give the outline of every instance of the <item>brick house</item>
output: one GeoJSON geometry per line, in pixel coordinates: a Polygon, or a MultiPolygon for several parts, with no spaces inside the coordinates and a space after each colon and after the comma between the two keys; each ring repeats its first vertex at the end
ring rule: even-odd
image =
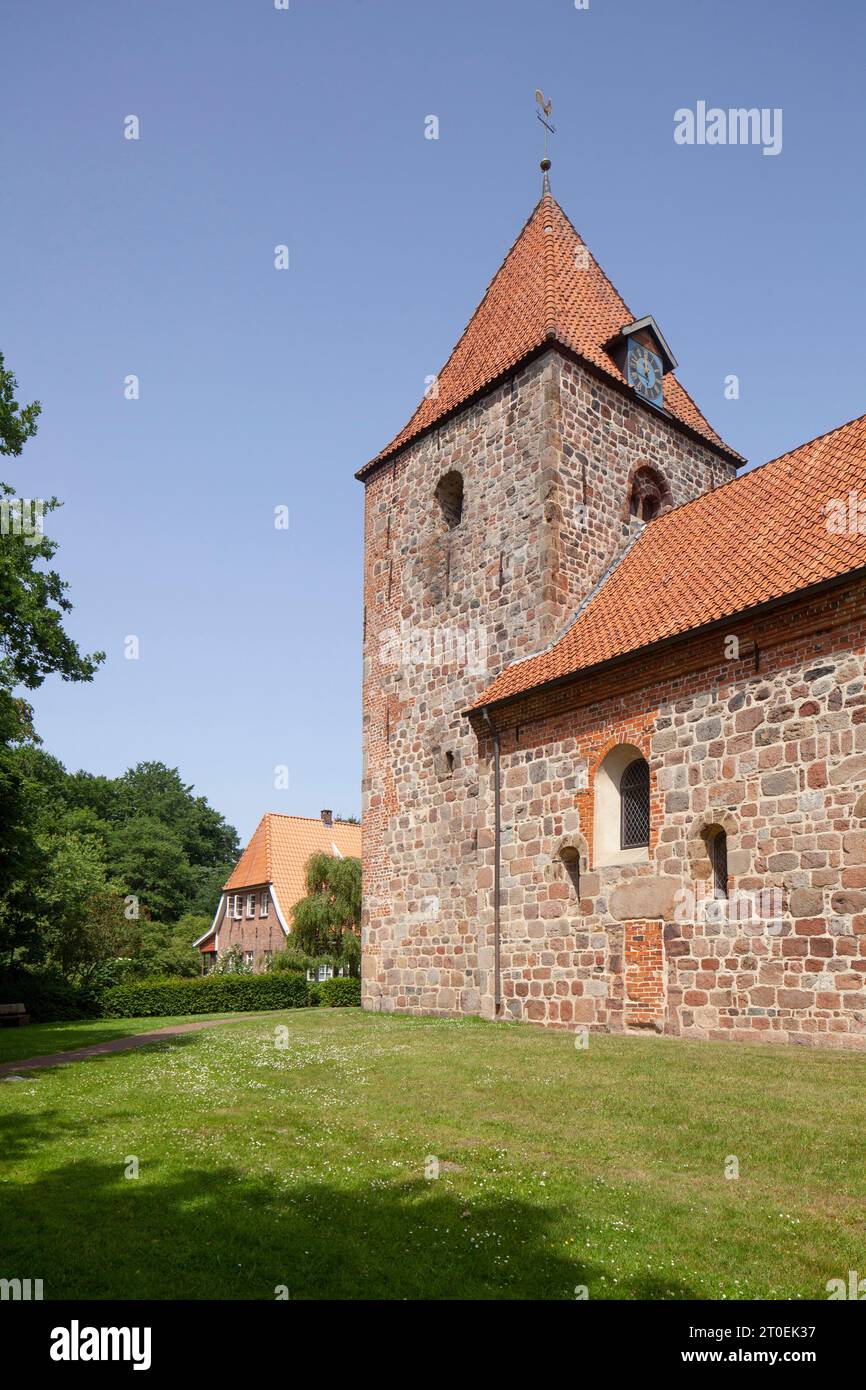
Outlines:
{"type": "Polygon", "coordinates": [[[219,956],[236,946],[257,972],[264,969],[273,953],[285,948],[292,926],[292,908],[305,894],[305,870],[308,859],[314,852],[361,859],[361,825],[333,820],[331,812],[324,809],[316,819],[272,813],[265,814],[224,887],[212,926],[194,944],[202,953],[204,970],[212,968],[219,956]]]}
{"type": "Polygon", "coordinates": [[[357,476],[365,483],[363,1003],[371,1009],[531,1020],[559,1027],[853,1047],[866,1043],[866,416],[737,477],[742,460],[711,427],[674,375],[676,362],[653,317],[634,318],[551,194],[546,175],[543,193],[439,376],[406,427],[357,476]]]}

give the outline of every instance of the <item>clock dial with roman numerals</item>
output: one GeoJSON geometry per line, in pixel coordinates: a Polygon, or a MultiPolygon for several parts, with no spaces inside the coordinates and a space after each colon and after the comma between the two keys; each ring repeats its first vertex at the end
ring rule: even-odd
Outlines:
{"type": "Polygon", "coordinates": [[[663,398],[663,370],[661,358],[642,344],[633,340],[629,342],[628,361],[628,376],[629,382],[641,399],[661,407],[663,398]]]}

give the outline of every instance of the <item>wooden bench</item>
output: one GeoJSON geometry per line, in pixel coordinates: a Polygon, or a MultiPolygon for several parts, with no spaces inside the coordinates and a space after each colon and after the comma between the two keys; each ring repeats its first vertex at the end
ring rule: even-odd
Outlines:
{"type": "Polygon", "coordinates": [[[13,1003],[11,1004],[0,1004],[0,1026],[20,1026],[29,1024],[29,1016],[23,1003],[13,1003]]]}

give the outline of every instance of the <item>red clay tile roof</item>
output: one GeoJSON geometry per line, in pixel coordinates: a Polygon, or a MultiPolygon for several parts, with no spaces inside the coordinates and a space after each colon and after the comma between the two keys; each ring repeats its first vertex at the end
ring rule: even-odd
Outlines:
{"type": "Polygon", "coordinates": [[[268,884],[273,885],[282,915],[288,926],[291,919],[291,909],[305,894],[304,872],[307,861],[313,853],[322,852],[333,854],[336,850],[344,857],[361,857],[361,825],[336,821],[328,828],[319,817],[314,819],[266,812],[223,890],[234,891],[268,884]]]}
{"type": "MultiPolygon", "coordinates": [[[[549,191],[535,207],[438,377],[438,395],[423,400],[403,430],[369,463],[357,472],[359,477],[524,360],[547,342],[556,341],[612,379],[624,384],[625,379],[604,345],[635,319],[549,191]]],[[[670,415],[734,460],[743,460],[720,439],[671,372],[665,378],[665,405],[670,415]]]]}
{"type": "Polygon", "coordinates": [[[581,610],[564,636],[547,651],[505,668],[474,707],[505,700],[668,638],[866,566],[866,535],[850,529],[838,534],[829,528],[834,513],[826,507],[831,500],[848,504],[849,492],[866,499],[866,419],[864,415],[648,523],[581,610]]]}

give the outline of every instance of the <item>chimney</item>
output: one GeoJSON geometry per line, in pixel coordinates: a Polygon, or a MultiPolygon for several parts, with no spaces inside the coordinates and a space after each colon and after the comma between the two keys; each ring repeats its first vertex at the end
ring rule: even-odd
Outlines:
{"type": "Polygon", "coordinates": [[[322,822],[325,827],[331,827],[333,823],[332,811],[328,809],[323,809],[320,814],[322,822]]]}

